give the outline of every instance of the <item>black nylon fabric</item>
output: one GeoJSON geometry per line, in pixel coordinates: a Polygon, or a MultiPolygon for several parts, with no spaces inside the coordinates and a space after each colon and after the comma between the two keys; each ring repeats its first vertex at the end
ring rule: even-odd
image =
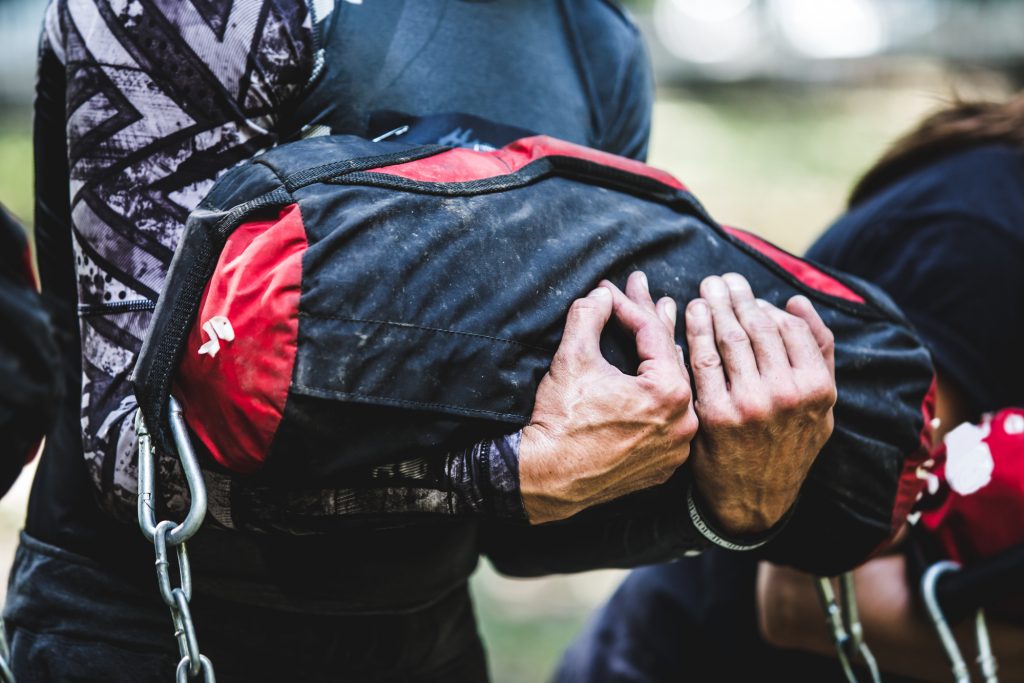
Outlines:
{"type": "MultiPolygon", "coordinates": [[[[934,376],[928,354],[895,307],[879,290],[850,276],[836,276],[868,301],[862,305],[810,290],[765,257],[723,232],[688,193],[615,169],[577,159],[549,156],[507,176],[460,184],[421,183],[357,170],[393,164],[394,155],[417,156],[408,146],[336,136],[299,142],[277,148],[228,174],[190,220],[136,372],[137,392],[150,424],[163,424],[154,408],[165,400],[168,379],[155,358],[180,358],[182,333],[168,329],[199,304],[194,292],[212,274],[205,244],[211,235],[237,227],[224,219],[234,208],[268,192],[268,168],[289,191],[289,201],[299,204],[310,245],[303,259],[298,351],[285,415],[260,478],[325,482],[339,480],[352,467],[438,453],[518,428],[529,420],[535,391],[558,344],[568,306],[606,277],[621,284],[632,269],[647,272],[654,296],[669,295],[683,303],[697,295],[700,281],[708,274],[733,271],[745,274],[758,296],[779,305],[798,292],[810,297],[836,337],[838,396],[835,432],[812,469],[793,520],[768,550],[770,558],[828,574],[864,557],[888,535],[899,476],[906,456],[918,451],[923,420],[921,404],[934,376]],[[328,162],[343,170],[333,177],[308,170],[328,162]],[[382,161],[349,161],[368,152],[388,156],[382,161]]],[[[601,342],[606,358],[627,373],[637,366],[630,338],[611,328],[601,342]]]]}

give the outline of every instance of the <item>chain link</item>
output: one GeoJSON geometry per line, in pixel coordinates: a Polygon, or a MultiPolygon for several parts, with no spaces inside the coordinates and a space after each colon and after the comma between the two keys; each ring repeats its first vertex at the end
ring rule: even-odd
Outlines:
{"type": "Polygon", "coordinates": [[[160,595],[170,611],[181,658],[176,669],[176,681],[182,683],[201,674],[205,683],[216,683],[212,662],[201,653],[189,604],[192,596],[192,579],[189,559],[185,543],[199,530],[205,516],[207,504],[205,484],[182,417],[182,410],[173,396],[169,399],[168,410],[172,433],[191,496],[191,505],[184,521],[178,524],[170,520],[156,520],[156,463],[152,440],[140,411],[136,412],[135,425],[139,448],[138,467],[138,519],[143,535],[154,544],[156,576],[160,595]],[[170,548],[174,548],[177,567],[177,586],[172,583],[170,548]]]}
{"type": "Polygon", "coordinates": [[[860,658],[867,670],[871,683],[879,683],[881,679],[876,660],[863,639],[863,629],[859,619],[852,573],[848,572],[840,577],[841,608],[836,598],[831,581],[828,577],[818,577],[816,584],[818,594],[826,614],[826,619],[843,673],[849,683],[858,683],[858,678],[852,666],[853,659],[860,658]]]}

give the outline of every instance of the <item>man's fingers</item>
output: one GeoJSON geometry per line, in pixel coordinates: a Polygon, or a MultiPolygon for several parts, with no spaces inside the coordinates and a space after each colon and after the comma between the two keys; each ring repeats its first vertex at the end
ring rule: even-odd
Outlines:
{"type": "Polygon", "coordinates": [[[641,271],[635,271],[628,277],[625,289],[625,294],[640,307],[649,312],[655,312],[655,304],[650,294],[648,281],[646,275],[641,271]]]}
{"type": "Polygon", "coordinates": [[[628,278],[625,291],[627,297],[645,311],[654,312],[667,328],[674,338],[677,313],[677,308],[674,300],[669,297],[663,297],[655,304],[650,293],[649,282],[645,274],[641,271],[634,271],[628,278]]]}
{"type": "Polygon", "coordinates": [[[791,366],[795,369],[818,369],[824,365],[824,357],[808,325],[800,318],[778,308],[767,302],[759,300],[758,305],[765,314],[771,316],[775,322],[783,338],[791,366]]]}
{"type": "Polygon", "coordinates": [[[686,335],[690,353],[690,365],[696,387],[697,397],[702,405],[718,404],[729,399],[722,362],[715,340],[715,333],[710,309],[704,299],[695,299],[686,307],[685,320],[686,335]]]}
{"type": "Polygon", "coordinates": [[[663,297],[657,302],[656,307],[657,315],[675,339],[675,335],[677,315],[677,306],[674,300],[669,297],[663,297]]]}
{"type": "Polygon", "coordinates": [[[740,386],[760,378],[750,340],[746,332],[740,324],[736,316],[728,287],[722,277],[712,276],[703,280],[700,287],[701,296],[710,308],[713,325],[715,341],[721,356],[726,375],[731,385],[740,386]]]}
{"type": "Polygon", "coordinates": [[[635,335],[649,320],[649,314],[615,285],[609,281],[603,280],[599,286],[610,292],[612,296],[613,311],[616,318],[626,330],[635,335]]]}
{"type": "Polygon", "coordinates": [[[674,338],[671,331],[660,318],[652,303],[650,311],[643,307],[609,282],[605,281],[600,284],[612,293],[613,312],[616,318],[635,338],[638,356],[642,362],[641,370],[645,369],[644,363],[657,362],[669,363],[673,366],[677,366],[674,338]]]}
{"type": "Polygon", "coordinates": [[[772,376],[788,369],[790,365],[786,348],[775,321],[764,312],[757,304],[749,283],[743,276],[736,273],[727,273],[721,277],[727,285],[735,314],[740,324],[749,337],[759,372],[764,376],[772,376]]]}
{"type": "Polygon", "coordinates": [[[612,293],[604,287],[598,287],[586,297],[575,300],[569,310],[561,342],[556,353],[556,358],[565,363],[575,366],[599,359],[604,360],[600,350],[600,335],[611,317],[613,309],[612,293]]]}
{"type": "Polygon", "coordinates": [[[676,344],[676,350],[680,369],[683,374],[689,383],[689,372],[687,367],[685,355],[682,346],[676,344]]]}
{"type": "Polygon", "coordinates": [[[810,300],[803,296],[792,297],[787,303],[786,309],[789,313],[802,319],[808,326],[834,379],[835,373],[835,360],[834,335],[818,314],[810,300]]]}

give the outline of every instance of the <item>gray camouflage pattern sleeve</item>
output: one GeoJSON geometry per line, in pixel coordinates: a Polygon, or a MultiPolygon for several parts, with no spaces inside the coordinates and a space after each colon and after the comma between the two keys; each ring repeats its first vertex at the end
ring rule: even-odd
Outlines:
{"type": "MultiPolygon", "coordinates": [[[[225,0],[54,0],[46,11],[43,33],[44,52],[57,58],[64,71],[70,235],[81,341],[81,435],[86,465],[104,506],[119,517],[131,518],[136,501],[135,438],[130,417],[136,407],[128,379],[188,213],[197,205],[220,174],[238,162],[278,142],[278,113],[302,90],[312,67],[310,28],[306,4],[298,0],[235,1],[225,0]]],[[[169,476],[168,501],[172,508],[183,503],[179,478],[169,476]]],[[[174,461],[162,460],[161,469],[171,475],[174,461]]]]}

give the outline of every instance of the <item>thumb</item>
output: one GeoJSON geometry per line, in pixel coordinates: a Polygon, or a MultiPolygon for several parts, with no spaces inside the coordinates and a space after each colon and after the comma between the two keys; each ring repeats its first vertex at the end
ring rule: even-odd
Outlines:
{"type": "Polygon", "coordinates": [[[821,352],[827,366],[833,378],[835,377],[835,352],[834,335],[818,314],[810,300],[801,295],[793,297],[787,302],[786,309],[789,313],[803,319],[807,324],[821,352]]]}
{"type": "Polygon", "coordinates": [[[598,359],[604,361],[600,348],[600,335],[610,319],[613,309],[611,292],[603,287],[598,287],[586,297],[575,300],[569,310],[561,342],[555,357],[572,365],[588,364],[598,359]]]}

